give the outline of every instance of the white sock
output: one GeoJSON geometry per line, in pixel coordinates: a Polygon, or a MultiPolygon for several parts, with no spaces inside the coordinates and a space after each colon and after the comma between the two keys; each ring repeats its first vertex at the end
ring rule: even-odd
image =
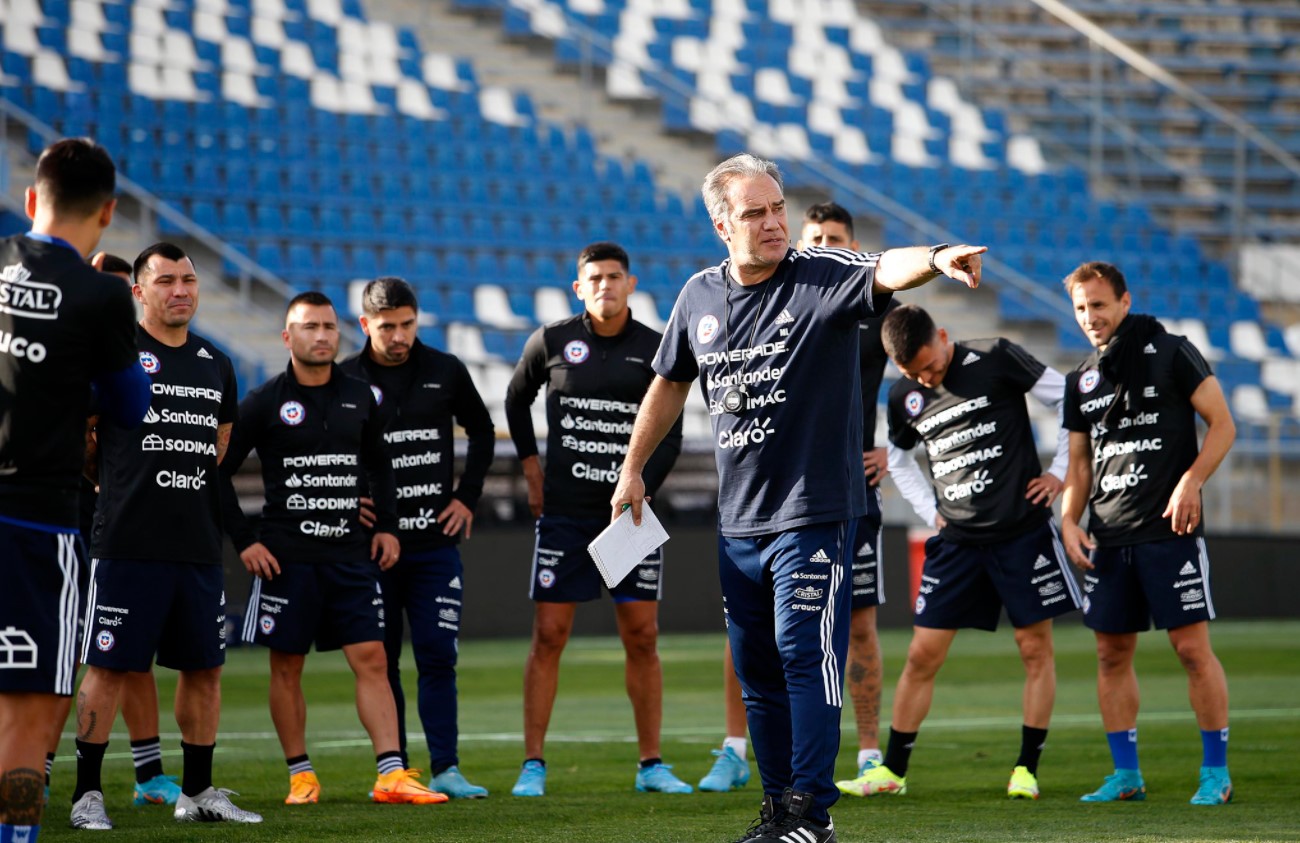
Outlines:
{"type": "Polygon", "coordinates": [[[744,737],[733,737],[729,736],[724,739],[723,748],[730,747],[741,760],[745,760],[747,751],[747,739],[744,737]]]}
{"type": "Polygon", "coordinates": [[[883,760],[883,753],[877,748],[875,749],[860,749],[857,758],[857,764],[860,769],[866,761],[871,760],[877,765],[881,764],[883,760]]]}

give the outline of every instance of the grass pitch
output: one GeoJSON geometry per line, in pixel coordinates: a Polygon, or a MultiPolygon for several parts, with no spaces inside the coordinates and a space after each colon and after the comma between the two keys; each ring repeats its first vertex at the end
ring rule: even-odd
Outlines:
{"type": "MultiPolygon", "coordinates": [[[[1233,708],[1229,759],[1237,795],[1228,807],[1190,807],[1200,761],[1200,737],[1187,703],[1185,678],[1162,632],[1143,635],[1137,660],[1143,696],[1139,747],[1149,795],[1145,803],[1083,805],[1077,796],[1094,789],[1112,768],[1095,703],[1095,665],[1091,634],[1073,623],[1057,630],[1058,695],[1052,730],[1039,772],[1043,795],[1036,803],[1006,800],[1005,782],[1018,750],[1022,675],[1010,631],[961,633],[939,678],[934,706],[921,732],[903,797],[842,798],[833,813],[843,843],[909,841],[1300,841],[1300,622],[1217,622],[1211,632],[1228,674],[1233,708]]],[[[522,757],[520,685],[527,641],[462,641],[460,679],[461,768],[470,779],[492,790],[487,800],[424,807],[371,805],[366,794],[375,776],[373,757],[353,708],[351,675],[339,654],[309,656],[305,685],[309,706],[308,745],[324,789],[320,805],[290,808],[282,804],[288,778],[266,707],[266,654],[256,648],[231,651],[225,674],[222,728],[215,765],[216,784],[240,791],[235,803],[266,815],[263,826],[177,826],[166,809],[130,807],[132,775],[127,738],[119,723],[104,767],[107,805],[117,827],[109,840],[238,840],[242,841],[431,840],[446,843],[525,841],[532,843],[706,843],[735,840],[756,814],[761,792],[756,771],[747,789],[728,794],[642,795],[632,790],[637,757],[630,709],[623,691],[620,645],[614,638],[577,638],[566,651],[548,748],[548,796],[522,800],[508,795],[522,757]]],[[[663,751],[679,776],[694,784],[707,770],[722,733],[721,680],[722,636],[665,636],[660,640],[665,680],[663,751]]],[[[86,836],[65,824],[75,775],[71,734],[65,734],[41,840],[86,836]]],[[[898,630],[882,634],[886,663],[885,722],[909,635],[898,630]]],[[[850,709],[846,709],[838,775],[852,777],[856,745],[850,709]]],[[[180,774],[178,735],[166,709],[162,721],[168,773],[180,774]]],[[[169,701],[175,675],[159,670],[160,694],[169,701]]],[[[412,738],[414,764],[428,761],[419,735],[412,738]]]]}

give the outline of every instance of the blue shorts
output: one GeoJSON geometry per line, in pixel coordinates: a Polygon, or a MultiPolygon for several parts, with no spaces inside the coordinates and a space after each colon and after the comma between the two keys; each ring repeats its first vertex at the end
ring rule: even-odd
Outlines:
{"type": "Polygon", "coordinates": [[[938,535],[928,539],[920,589],[915,606],[914,624],[920,627],[940,629],[970,628],[995,631],[1003,606],[1013,627],[1021,628],[1080,608],[1081,598],[1078,584],[1070,570],[1055,522],[1048,520],[1016,537],[989,545],[968,545],[951,542],[938,535]]]}
{"type": "Polygon", "coordinates": [[[1146,631],[1153,621],[1157,629],[1171,629],[1215,618],[1210,586],[1210,566],[1203,538],[1198,536],[1177,536],[1169,539],[1119,547],[1097,548],[1090,554],[1094,568],[1084,576],[1084,624],[1095,631],[1118,634],[1146,631]]]}
{"type": "Polygon", "coordinates": [[[885,604],[882,557],[883,531],[879,487],[867,489],[868,513],[857,521],[852,562],[852,586],[851,609],[856,610],[885,604]]]}
{"type": "Polygon", "coordinates": [[[112,670],[148,672],[156,657],[158,665],[179,670],[202,670],[221,666],[225,660],[225,603],[223,570],[219,565],[147,560],[93,559],[91,581],[85,608],[85,636],[81,655],[83,663],[112,670]]]}
{"type": "Polygon", "coordinates": [[[5,582],[0,591],[0,693],[41,693],[67,696],[72,694],[76,670],[78,616],[80,612],[78,581],[80,538],[76,532],[63,532],[55,528],[0,519],[0,552],[3,556],[5,582]]]}
{"type": "Polygon", "coordinates": [[[314,642],[317,652],[340,649],[351,644],[385,640],[385,617],[379,567],[371,560],[356,562],[323,564],[280,562],[281,573],[270,580],[254,578],[245,618],[243,637],[246,642],[259,644],[280,652],[306,655],[314,642]]]}
{"type": "MultiPolygon", "coordinates": [[[[564,603],[592,601],[600,597],[605,586],[602,578],[586,547],[610,524],[607,520],[544,515],[536,522],[536,541],[531,573],[530,596],[534,601],[564,603]]],[[[656,601],[661,598],[663,552],[661,547],[643,561],[620,583],[609,591],[615,602],[656,601]]]]}

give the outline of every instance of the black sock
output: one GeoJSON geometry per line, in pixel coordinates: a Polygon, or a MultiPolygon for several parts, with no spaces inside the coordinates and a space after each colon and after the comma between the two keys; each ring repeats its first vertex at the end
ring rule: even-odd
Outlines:
{"type": "Polygon", "coordinates": [[[640,761],[639,765],[641,769],[646,769],[662,763],[662,757],[652,757],[640,761]]]}
{"type": "Polygon", "coordinates": [[[75,743],[77,756],[77,778],[72,800],[75,804],[85,793],[92,791],[102,791],[101,773],[103,759],[109,742],[99,743],[90,743],[77,739],[75,743]]]}
{"type": "Polygon", "coordinates": [[[212,764],[215,745],[195,745],[182,741],[183,763],[182,792],[187,796],[192,797],[196,796],[212,786],[212,764]]]}
{"type": "Polygon", "coordinates": [[[1022,726],[1022,740],[1020,753],[1015,766],[1025,766],[1030,773],[1036,776],[1038,763],[1049,730],[1035,728],[1027,726],[1022,726]]]}
{"type": "Polygon", "coordinates": [[[896,775],[904,778],[910,761],[910,757],[918,732],[899,732],[891,727],[888,743],[883,765],[896,775]]]}
{"type": "Polygon", "coordinates": [[[376,757],[377,771],[380,776],[390,774],[395,771],[405,769],[402,765],[402,756],[399,751],[393,750],[378,754],[376,757]]]}
{"type": "Polygon", "coordinates": [[[163,774],[162,758],[160,740],[158,736],[139,740],[132,740],[130,744],[137,783],[143,784],[155,777],[163,774]]]}
{"type": "Polygon", "coordinates": [[[531,761],[534,761],[541,765],[544,769],[546,767],[546,763],[543,758],[539,757],[533,758],[526,758],[524,762],[525,764],[531,761]]]}
{"type": "Polygon", "coordinates": [[[52,767],[56,757],[55,753],[51,752],[47,754],[45,764],[45,781],[46,787],[49,787],[51,782],[51,775],[52,767]]]}

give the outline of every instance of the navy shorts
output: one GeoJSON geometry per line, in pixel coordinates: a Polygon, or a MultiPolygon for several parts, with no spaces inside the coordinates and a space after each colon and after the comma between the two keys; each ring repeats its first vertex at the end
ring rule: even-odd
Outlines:
{"type": "Polygon", "coordinates": [[[80,538],[75,531],[63,532],[55,528],[0,519],[0,552],[4,560],[5,583],[0,590],[0,693],[41,693],[67,696],[72,694],[76,670],[78,616],[80,612],[78,580],[80,538]]]}
{"type": "Polygon", "coordinates": [[[938,535],[927,540],[922,580],[915,606],[914,625],[927,628],[944,629],[970,628],[995,631],[1003,606],[1013,627],[1021,628],[1080,608],[1081,598],[1078,584],[1070,570],[1055,522],[1048,520],[1016,537],[989,545],[968,545],[951,542],[938,535]]]}
{"type": "Polygon", "coordinates": [[[1153,621],[1157,629],[1170,629],[1216,618],[1210,588],[1210,566],[1203,538],[1198,536],[1177,536],[1169,539],[1119,547],[1097,548],[1090,554],[1094,569],[1084,573],[1084,624],[1095,631],[1118,634],[1146,631],[1153,621]]]}
{"type": "MultiPolygon", "coordinates": [[[[600,597],[605,586],[602,578],[586,547],[610,524],[607,520],[543,515],[536,523],[536,541],[531,573],[530,596],[534,601],[563,603],[592,601],[600,597]]],[[[643,561],[620,583],[609,591],[615,602],[644,601],[658,601],[662,594],[662,570],[663,554],[662,546],[643,561]]]]}
{"type": "Polygon", "coordinates": [[[93,559],[91,580],[85,607],[85,636],[81,655],[83,663],[112,670],[147,672],[156,659],[158,665],[178,670],[202,670],[221,666],[225,660],[225,603],[223,570],[220,565],[148,560],[93,559]]]}
{"type": "Polygon", "coordinates": [[[355,562],[323,564],[280,562],[281,573],[270,580],[254,578],[245,618],[243,637],[246,642],[259,644],[280,652],[306,655],[314,643],[317,651],[336,650],[351,644],[385,640],[385,617],[379,567],[371,560],[355,562]]]}
{"type": "Polygon", "coordinates": [[[857,521],[852,562],[852,587],[851,606],[852,610],[877,606],[885,603],[882,556],[883,530],[879,487],[868,489],[868,513],[857,521]]]}

